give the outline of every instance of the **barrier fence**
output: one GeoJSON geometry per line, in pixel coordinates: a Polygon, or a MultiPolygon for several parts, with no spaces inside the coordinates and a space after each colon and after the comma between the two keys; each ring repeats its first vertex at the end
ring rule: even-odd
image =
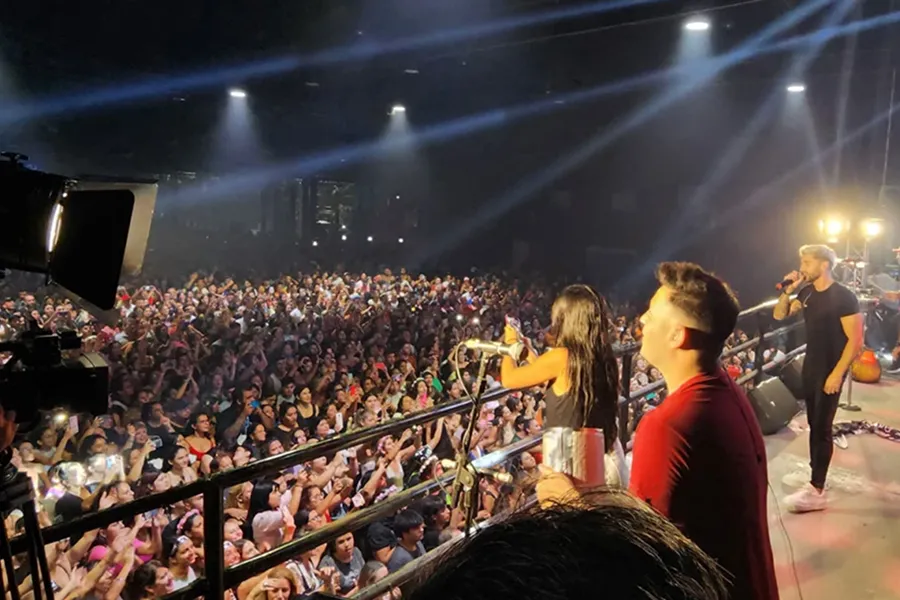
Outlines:
{"type": "MultiPolygon", "coordinates": [[[[205,575],[166,598],[185,600],[198,597],[222,598],[225,591],[252,577],[341,535],[356,530],[393,514],[416,498],[453,483],[456,474],[445,474],[436,480],[426,481],[396,494],[379,503],[351,513],[315,531],[226,569],[224,565],[224,492],[228,488],[361,444],[375,441],[386,435],[398,434],[408,428],[472,409],[472,400],[467,399],[443,404],[405,418],[350,432],[210,476],[192,483],[42,529],[43,543],[48,544],[148,512],[199,495],[203,495],[205,575]]],[[[804,323],[797,322],[771,330],[771,312],[776,301],[769,301],[741,312],[738,321],[755,318],[756,335],[745,342],[726,350],[721,357],[727,358],[747,350],[756,349],[754,368],[739,379],[740,383],[758,383],[774,370],[787,364],[803,354],[806,345],[797,344],[779,361],[764,362],[762,345],[785,337],[794,338],[804,323]]],[[[638,412],[631,410],[635,403],[662,389],[666,382],[658,381],[619,398],[620,437],[624,447],[630,440],[638,412]]],[[[436,550],[417,559],[374,588],[360,591],[354,598],[370,600],[390,587],[404,584],[416,572],[433,561],[440,553],[436,550]]],[[[501,465],[541,443],[540,435],[510,445],[473,461],[475,468],[491,468],[501,465]]],[[[633,374],[633,359],[641,347],[638,342],[615,349],[622,359],[622,382],[626,387],[633,374]]],[[[513,390],[497,389],[485,393],[479,401],[486,402],[503,398],[513,390]]],[[[27,540],[21,535],[9,542],[14,554],[26,551],[27,540]]]]}

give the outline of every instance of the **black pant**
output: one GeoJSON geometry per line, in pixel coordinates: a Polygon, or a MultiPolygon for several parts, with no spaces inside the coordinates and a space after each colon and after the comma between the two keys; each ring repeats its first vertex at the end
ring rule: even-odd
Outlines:
{"type": "Polygon", "coordinates": [[[824,385],[824,380],[815,384],[807,385],[806,400],[806,409],[808,421],[810,427],[809,446],[811,472],[811,485],[820,490],[824,489],[828,470],[833,453],[833,424],[839,402],[840,392],[833,394],[827,394],[823,391],[824,385]]]}

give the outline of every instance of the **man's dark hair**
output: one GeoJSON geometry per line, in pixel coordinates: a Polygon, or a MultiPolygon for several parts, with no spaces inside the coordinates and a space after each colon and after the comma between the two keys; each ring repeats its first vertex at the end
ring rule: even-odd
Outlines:
{"type": "Polygon", "coordinates": [[[394,519],[393,527],[394,531],[398,538],[402,537],[407,532],[424,524],[424,520],[421,514],[411,509],[405,509],[397,514],[394,519]]]}
{"type": "Polygon", "coordinates": [[[734,330],[739,312],[739,305],[735,295],[728,284],[694,263],[684,262],[666,262],[659,265],[657,272],[657,279],[661,285],[672,290],[670,302],[697,322],[701,332],[697,347],[705,352],[709,358],[717,358],[722,351],[725,342],[734,330]]]}
{"type": "Polygon", "coordinates": [[[724,580],[715,562],[679,532],[676,527],[623,491],[603,490],[589,494],[576,506],[561,505],[517,516],[486,529],[447,554],[436,567],[424,570],[412,588],[409,600],[576,600],[599,597],[629,600],[725,600],[727,596],[724,580]]]}

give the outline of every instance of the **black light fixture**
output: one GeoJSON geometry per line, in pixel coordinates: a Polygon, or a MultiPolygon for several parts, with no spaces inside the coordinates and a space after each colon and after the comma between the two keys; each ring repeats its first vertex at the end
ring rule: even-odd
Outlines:
{"type": "Polygon", "coordinates": [[[108,310],[115,306],[117,289],[121,276],[139,274],[146,250],[157,191],[157,183],[148,181],[125,181],[94,177],[74,179],[30,169],[23,164],[27,156],[3,152],[0,165],[0,267],[44,274],[52,281],[99,309],[108,310]]]}

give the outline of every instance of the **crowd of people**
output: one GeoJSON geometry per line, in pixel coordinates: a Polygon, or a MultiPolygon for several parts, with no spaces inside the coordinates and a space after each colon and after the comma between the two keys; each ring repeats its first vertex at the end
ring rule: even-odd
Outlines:
{"type": "MultiPolygon", "coordinates": [[[[387,271],[376,275],[337,273],[296,274],[269,281],[242,281],[195,273],[179,288],[144,282],[119,288],[118,322],[105,325],[68,299],[9,280],[0,292],[0,340],[14,338],[32,323],[48,331],[78,331],[85,350],[103,353],[110,366],[110,402],[106,416],[52,412],[14,447],[14,465],[31,476],[42,501],[39,517],[45,525],[142,497],[355,429],[406,416],[464,396],[473,385],[479,358],[471,351],[455,350],[462,339],[499,339],[507,316],[515,316],[539,353],[544,348],[553,288],[492,277],[425,277],[387,271]]],[[[225,565],[236,564],[442,473],[441,461],[456,458],[468,420],[455,414],[377,441],[320,458],[277,475],[226,490],[225,565]]],[[[186,586],[204,572],[203,498],[198,497],[49,547],[57,598],[151,598],[186,586]]],[[[232,598],[287,598],[322,590],[347,597],[462,532],[464,517],[440,494],[423,498],[385,522],[339,537],[229,591],[232,598]]],[[[544,389],[533,387],[482,407],[469,454],[476,457],[541,432],[544,389]]],[[[510,479],[483,478],[476,518],[484,519],[518,504],[536,479],[540,455],[526,452],[505,467],[510,479]]],[[[623,312],[615,317],[614,340],[623,344],[641,339],[637,315],[623,312]]],[[[629,385],[633,392],[661,379],[661,374],[637,356],[629,385]]],[[[736,378],[753,367],[753,349],[730,358],[726,369],[736,378]]],[[[10,538],[22,532],[23,516],[14,512],[5,521],[10,538]]],[[[16,583],[29,588],[29,568],[24,560],[17,564],[16,583]]],[[[489,365],[487,385],[499,386],[499,364],[489,365]]],[[[746,342],[746,334],[736,332],[733,343],[746,342]]]]}

